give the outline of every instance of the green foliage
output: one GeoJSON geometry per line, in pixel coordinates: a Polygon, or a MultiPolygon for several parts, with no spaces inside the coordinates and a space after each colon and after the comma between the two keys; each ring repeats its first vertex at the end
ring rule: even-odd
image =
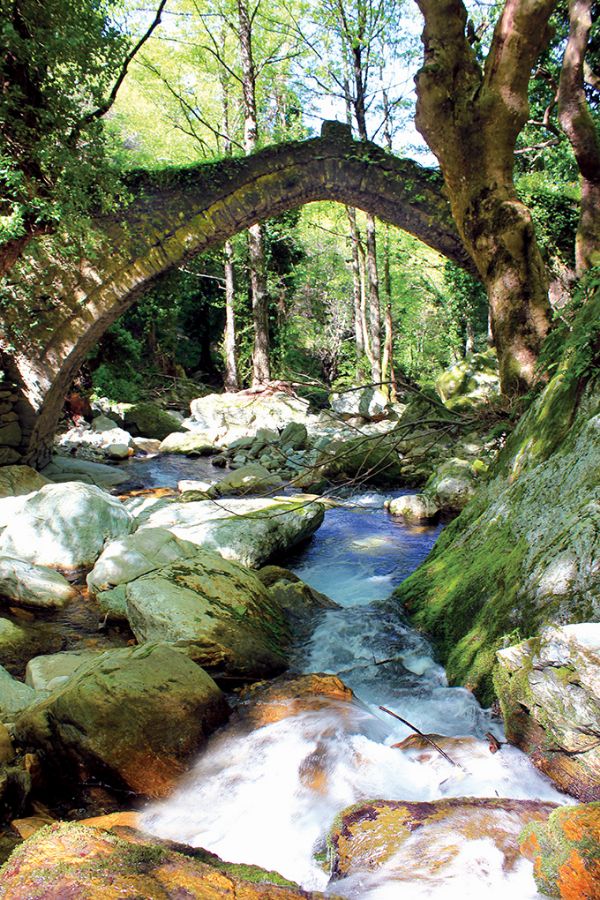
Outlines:
{"type": "Polygon", "coordinates": [[[80,0],[51,0],[42,4],[33,0],[16,3],[0,0],[0,39],[3,49],[0,65],[0,180],[3,199],[0,204],[0,242],[16,238],[35,228],[69,227],[92,209],[105,211],[111,207],[118,186],[118,171],[111,156],[115,146],[100,120],[85,118],[103,102],[129,46],[129,38],[113,18],[120,5],[114,0],[101,0],[91,3],[80,0]]]}
{"type": "Polygon", "coordinates": [[[566,383],[573,383],[598,371],[600,367],[600,266],[589,270],[577,286],[569,304],[555,312],[555,323],[543,346],[538,365],[541,370],[552,376],[559,370],[564,370],[563,379],[566,383]]]}

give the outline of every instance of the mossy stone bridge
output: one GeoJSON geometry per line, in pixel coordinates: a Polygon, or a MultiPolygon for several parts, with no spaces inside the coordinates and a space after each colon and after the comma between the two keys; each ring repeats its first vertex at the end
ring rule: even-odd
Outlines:
{"type": "MultiPolygon", "coordinates": [[[[3,462],[21,461],[40,466],[49,459],[52,440],[65,396],[85,356],[112,323],[164,272],[219,244],[253,224],[313,201],[332,200],[362,209],[410,233],[471,272],[474,268],[456,231],[438,173],[388,153],[372,144],[354,141],[345,125],[326,122],[319,138],[267,147],[250,156],[154,173],[135,173],[128,184],[134,198],[117,215],[95,221],[104,238],[101,251],[93,258],[78,261],[71,268],[58,267],[37,248],[31,251],[31,265],[40,299],[34,324],[23,337],[13,337],[10,350],[6,341],[2,357],[4,371],[14,387],[16,417],[11,428],[10,453],[0,457],[3,462]]],[[[0,446],[7,446],[0,422],[0,446]]]]}

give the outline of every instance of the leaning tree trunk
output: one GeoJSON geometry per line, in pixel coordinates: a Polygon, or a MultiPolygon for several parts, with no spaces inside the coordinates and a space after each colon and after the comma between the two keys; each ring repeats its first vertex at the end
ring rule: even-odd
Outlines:
{"type": "MultiPolygon", "coordinates": [[[[252,385],[256,386],[269,382],[270,378],[269,349],[269,320],[266,257],[264,231],[261,224],[257,223],[248,229],[248,249],[254,335],[252,385]]],[[[252,49],[252,24],[245,0],[238,0],[238,15],[244,113],[244,149],[248,155],[256,149],[258,132],[256,97],[256,77],[252,49]]]]}
{"type": "Polygon", "coordinates": [[[351,250],[351,264],[353,283],[353,320],[355,339],[356,358],[360,361],[365,353],[365,337],[361,315],[362,303],[362,289],[358,231],[356,219],[356,209],[346,206],[346,212],[349,226],[351,250]]]}
{"type": "Polygon", "coordinates": [[[584,73],[585,57],[592,24],[592,0],[569,0],[570,31],[562,66],[558,90],[559,121],[572,146],[579,169],[581,182],[581,195],[580,216],[576,239],[576,272],[580,276],[592,266],[600,264],[600,138],[588,105],[584,89],[584,73]]]}
{"type": "Polygon", "coordinates": [[[536,239],[530,210],[517,197],[513,179],[515,141],[528,117],[528,88],[531,68],[549,38],[548,20],[557,0],[506,0],[482,71],[466,33],[467,13],[462,0],[416,0],[425,18],[423,66],[417,76],[417,127],[440,162],[456,225],[486,287],[491,310],[493,334],[499,358],[502,392],[511,397],[527,392],[536,380],[536,362],[549,325],[548,289],[545,268],[536,239]]]}

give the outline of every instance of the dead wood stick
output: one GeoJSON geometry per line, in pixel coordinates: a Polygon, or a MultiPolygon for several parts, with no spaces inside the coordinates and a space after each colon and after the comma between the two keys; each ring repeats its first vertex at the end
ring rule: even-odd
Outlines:
{"type": "Polygon", "coordinates": [[[400,721],[426,740],[430,744],[452,765],[461,769],[466,772],[467,771],[461,764],[456,762],[437,744],[430,737],[404,718],[380,704],[379,709],[384,712],[400,721]]]}

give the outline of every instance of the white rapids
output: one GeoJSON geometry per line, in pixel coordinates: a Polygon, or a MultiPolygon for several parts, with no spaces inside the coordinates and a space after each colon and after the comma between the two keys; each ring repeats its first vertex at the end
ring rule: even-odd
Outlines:
{"type": "Polygon", "coordinates": [[[323,862],[327,835],[338,812],[355,803],[372,799],[427,801],[450,797],[493,797],[568,802],[519,750],[506,746],[493,755],[484,736],[489,730],[502,740],[500,724],[464,689],[450,687],[426,640],[410,628],[386,596],[427,554],[440,529],[408,529],[384,513],[371,494],[367,503],[331,510],[310,545],[287,562],[302,578],[343,605],[341,610],[328,611],[305,646],[297,648],[294,660],[296,671],[337,673],[361,700],[354,705],[332,702],[325,709],[301,713],[253,730],[241,723],[228,726],[215,735],[189,775],[171,797],[144,810],[143,826],[153,834],[210,850],[228,861],[256,864],[275,871],[309,889],[365,900],[445,900],[477,898],[531,900],[538,897],[530,864],[523,858],[507,869],[502,852],[488,836],[473,837],[448,854],[449,836],[437,836],[408,873],[401,863],[416,833],[384,865],[332,882],[323,862]],[[454,767],[435,751],[401,750],[392,747],[413,731],[379,710],[379,704],[387,706],[425,732],[465,738],[453,744],[454,767]]]}

